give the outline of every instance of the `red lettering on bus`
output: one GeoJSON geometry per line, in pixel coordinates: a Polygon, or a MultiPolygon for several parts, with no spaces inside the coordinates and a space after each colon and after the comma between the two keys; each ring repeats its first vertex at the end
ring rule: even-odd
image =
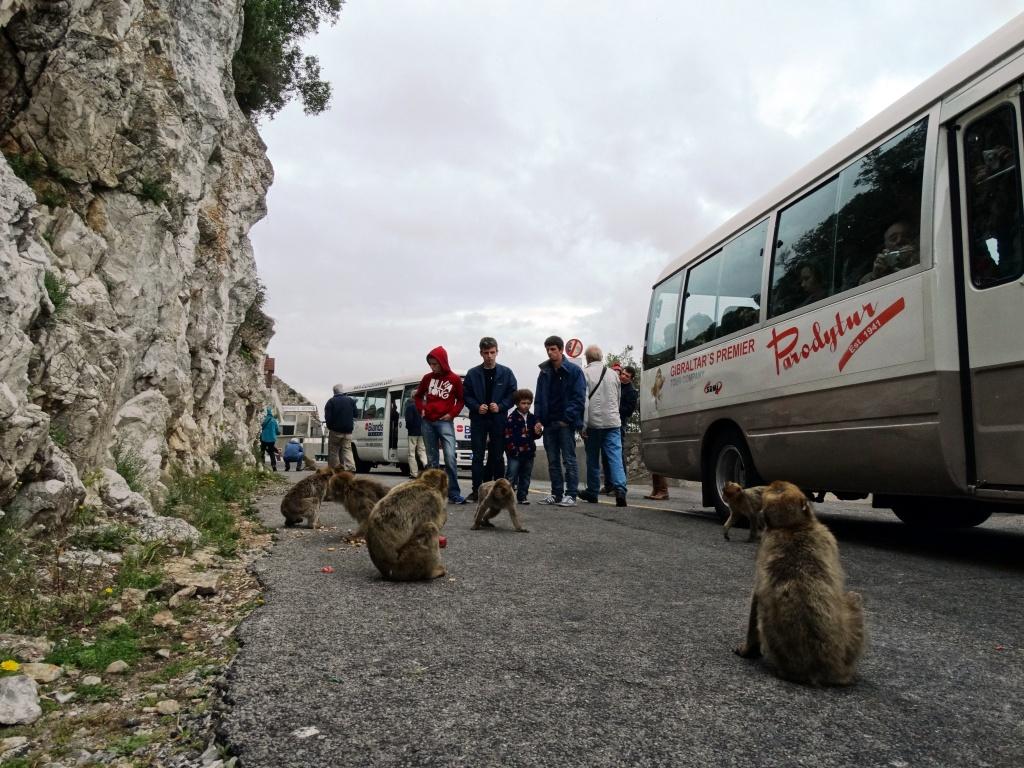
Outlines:
{"type": "Polygon", "coordinates": [[[876,318],[876,305],[869,303],[843,317],[839,312],[835,313],[835,323],[824,329],[817,320],[811,326],[811,341],[800,344],[800,331],[798,325],[782,329],[772,327],[772,337],[767,345],[773,352],[777,375],[819,352],[826,350],[833,353],[837,351],[840,339],[849,331],[854,331],[869,319],[875,318],[857,337],[844,354],[839,368],[840,372],[848,359],[863,343],[875,331],[903,308],[904,301],[901,297],[886,313],[898,304],[899,308],[879,324],[880,316],[876,318]]]}

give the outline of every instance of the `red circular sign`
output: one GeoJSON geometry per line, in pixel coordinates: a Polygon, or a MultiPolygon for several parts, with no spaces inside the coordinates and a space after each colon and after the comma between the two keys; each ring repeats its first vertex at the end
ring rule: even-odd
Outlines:
{"type": "Polygon", "coordinates": [[[565,347],[565,352],[569,357],[574,358],[579,357],[583,350],[583,343],[577,338],[572,338],[567,341],[565,347]]]}

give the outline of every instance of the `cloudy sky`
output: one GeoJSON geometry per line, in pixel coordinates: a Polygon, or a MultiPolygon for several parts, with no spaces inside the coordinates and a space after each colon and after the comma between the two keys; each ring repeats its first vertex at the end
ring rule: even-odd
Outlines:
{"type": "Polygon", "coordinates": [[[513,368],[522,385],[533,387],[545,337],[553,333],[617,352],[630,343],[640,350],[651,283],[668,261],[1019,12],[1024,0],[902,0],[739,2],[562,0],[502,2],[487,0],[347,0],[338,24],[307,42],[334,88],[331,109],[318,117],[306,117],[297,103],[260,127],[277,175],[268,197],[269,214],[251,233],[276,332],[269,349],[281,377],[321,405],[337,380],[349,385],[404,373],[426,372],[425,352],[440,343],[458,372],[480,363],[476,345],[481,334],[498,337],[501,361],[513,368]]]}

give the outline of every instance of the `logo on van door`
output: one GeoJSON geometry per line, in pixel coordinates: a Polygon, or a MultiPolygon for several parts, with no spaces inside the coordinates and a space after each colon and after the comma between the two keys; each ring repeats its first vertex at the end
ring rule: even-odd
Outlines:
{"type": "Polygon", "coordinates": [[[705,386],[703,391],[707,394],[719,395],[723,388],[723,384],[720,380],[716,382],[708,382],[705,386]]]}
{"type": "Polygon", "coordinates": [[[793,326],[780,330],[772,327],[772,338],[766,345],[774,352],[777,375],[818,353],[826,350],[833,354],[838,351],[840,339],[848,334],[855,334],[839,359],[838,369],[841,373],[853,355],[881,328],[905,309],[905,298],[901,297],[879,313],[875,303],[863,304],[860,309],[844,315],[835,312],[835,322],[824,329],[818,320],[812,324],[810,331],[811,341],[800,344],[801,338],[799,326],[793,326]]]}
{"type": "Polygon", "coordinates": [[[371,422],[366,422],[366,431],[368,437],[383,437],[383,422],[379,422],[375,423],[371,422]]]}

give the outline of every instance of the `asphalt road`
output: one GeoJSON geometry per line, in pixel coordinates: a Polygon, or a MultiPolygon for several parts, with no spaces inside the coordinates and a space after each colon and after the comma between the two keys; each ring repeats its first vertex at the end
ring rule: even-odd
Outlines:
{"type": "MultiPolygon", "coordinates": [[[[530,534],[515,534],[506,518],[492,531],[469,531],[473,506],[449,506],[447,576],[429,583],[394,584],[381,581],[365,550],[340,543],[340,534],[353,525],[339,505],[324,505],[325,530],[283,529],[271,553],[257,564],[267,602],[238,629],[242,648],[231,670],[220,733],[244,766],[882,766],[1024,766],[1024,614],[1019,605],[1024,573],[1024,516],[997,516],[976,530],[922,533],[862,504],[819,504],[820,517],[838,537],[850,587],[864,594],[870,636],[855,685],[842,689],[812,689],[780,681],[761,663],[742,660],[730,652],[743,638],[756,547],[737,529],[729,543],[693,487],[673,488],[670,502],[648,502],[631,492],[629,508],[584,504],[572,510],[531,505],[521,510],[530,534]]],[[[265,522],[280,528],[279,495],[261,501],[265,522]]],[[[402,478],[374,471],[391,483],[402,478]]]]}

